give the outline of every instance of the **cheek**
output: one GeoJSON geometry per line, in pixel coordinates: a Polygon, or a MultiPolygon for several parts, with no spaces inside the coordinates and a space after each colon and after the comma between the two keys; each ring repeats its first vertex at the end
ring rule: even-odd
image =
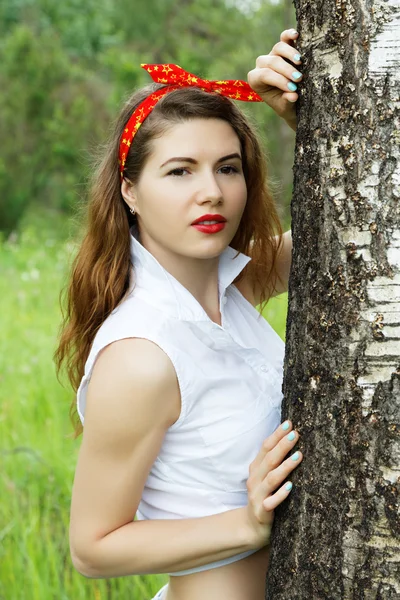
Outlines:
{"type": "Polygon", "coordinates": [[[169,205],[170,203],[171,194],[169,191],[169,186],[161,179],[150,181],[143,187],[142,192],[139,197],[141,208],[144,214],[158,214],[169,213],[170,209],[169,205]]]}
{"type": "Polygon", "coordinates": [[[148,230],[152,232],[155,236],[169,237],[171,235],[179,235],[180,229],[185,213],[188,194],[183,194],[179,187],[170,185],[168,181],[161,180],[156,184],[153,182],[151,189],[146,189],[146,194],[142,196],[141,201],[142,217],[146,222],[148,230]],[[179,213],[180,219],[176,217],[179,213]]]}

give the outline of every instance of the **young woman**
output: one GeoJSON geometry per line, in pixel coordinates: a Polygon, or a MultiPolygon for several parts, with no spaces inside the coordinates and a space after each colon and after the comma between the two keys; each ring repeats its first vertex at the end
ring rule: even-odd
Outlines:
{"type": "Polygon", "coordinates": [[[284,235],[267,185],[263,156],[252,128],[231,98],[265,101],[294,129],[296,92],[292,82],[301,77],[292,66],[301,62],[294,45],[297,33],[288,29],[269,55],[259,57],[248,82],[207,82],[173,65],[152,65],[147,68],[157,82],[134,93],[123,108],[94,176],[88,208],[87,231],[75,261],[68,293],[68,311],[56,357],[58,368],[68,356],[68,374],[77,393],[79,419],[85,426],[73,487],[70,529],[71,556],[76,570],[88,577],[101,578],[150,573],[170,573],[170,581],[155,597],[166,600],[249,600],[262,600],[268,563],[268,545],[275,507],[289,496],[291,484],[286,479],[303,458],[299,452],[287,457],[299,438],[290,421],[280,425],[283,342],[255,308],[287,288],[291,251],[290,231],[284,235]]]}

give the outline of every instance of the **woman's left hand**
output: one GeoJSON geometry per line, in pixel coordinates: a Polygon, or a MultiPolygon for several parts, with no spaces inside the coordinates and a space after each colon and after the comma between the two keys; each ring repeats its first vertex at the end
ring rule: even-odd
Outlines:
{"type": "Polygon", "coordinates": [[[279,116],[285,120],[292,129],[296,130],[296,114],[295,103],[298,98],[298,94],[295,90],[298,82],[302,80],[302,73],[297,77],[293,75],[300,72],[290,64],[301,65],[301,58],[297,61],[294,56],[299,55],[298,51],[293,45],[298,36],[298,32],[293,29],[289,29],[282,32],[280,36],[280,41],[274,46],[269,54],[259,56],[256,60],[256,67],[248,73],[248,83],[279,116]],[[293,83],[296,86],[293,91],[289,90],[293,87],[293,83]]]}

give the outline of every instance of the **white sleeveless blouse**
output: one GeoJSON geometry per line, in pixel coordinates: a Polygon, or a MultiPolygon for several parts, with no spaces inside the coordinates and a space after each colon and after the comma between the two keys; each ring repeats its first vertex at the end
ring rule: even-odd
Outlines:
{"type": "MultiPolygon", "coordinates": [[[[284,343],[268,323],[242,295],[232,282],[251,259],[228,246],[219,258],[219,287],[221,326],[212,321],[198,302],[140,243],[136,227],[131,227],[131,258],[134,270],[130,293],[102,324],[94,339],[77,394],[78,413],[83,424],[87,389],[96,358],[104,347],[117,340],[130,337],[145,338],[157,344],[169,357],[176,371],[181,395],[181,412],[177,421],[167,430],[160,452],[149,473],[137,512],[137,519],[176,519],[208,516],[247,505],[247,481],[250,464],[258,453],[263,441],[280,425],[281,413],[284,343]]],[[[183,575],[221,566],[242,559],[255,551],[244,553],[200,567],[169,574],[183,575]]]]}

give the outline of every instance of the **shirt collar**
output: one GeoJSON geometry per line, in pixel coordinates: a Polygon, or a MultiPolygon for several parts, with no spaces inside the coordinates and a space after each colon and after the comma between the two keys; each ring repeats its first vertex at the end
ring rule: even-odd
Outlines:
{"type": "MultiPolygon", "coordinates": [[[[140,243],[137,226],[133,225],[130,229],[130,250],[131,260],[134,268],[133,289],[135,294],[143,298],[148,302],[177,319],[190,320],[211,320],[200,304],[188,290],[160,264],[156,258],[140,243]]],[[[218,279],[220,308],[222,298],[226,290],[252,258],[228,246],[221,254],[219,258],[218,279]]]]}

